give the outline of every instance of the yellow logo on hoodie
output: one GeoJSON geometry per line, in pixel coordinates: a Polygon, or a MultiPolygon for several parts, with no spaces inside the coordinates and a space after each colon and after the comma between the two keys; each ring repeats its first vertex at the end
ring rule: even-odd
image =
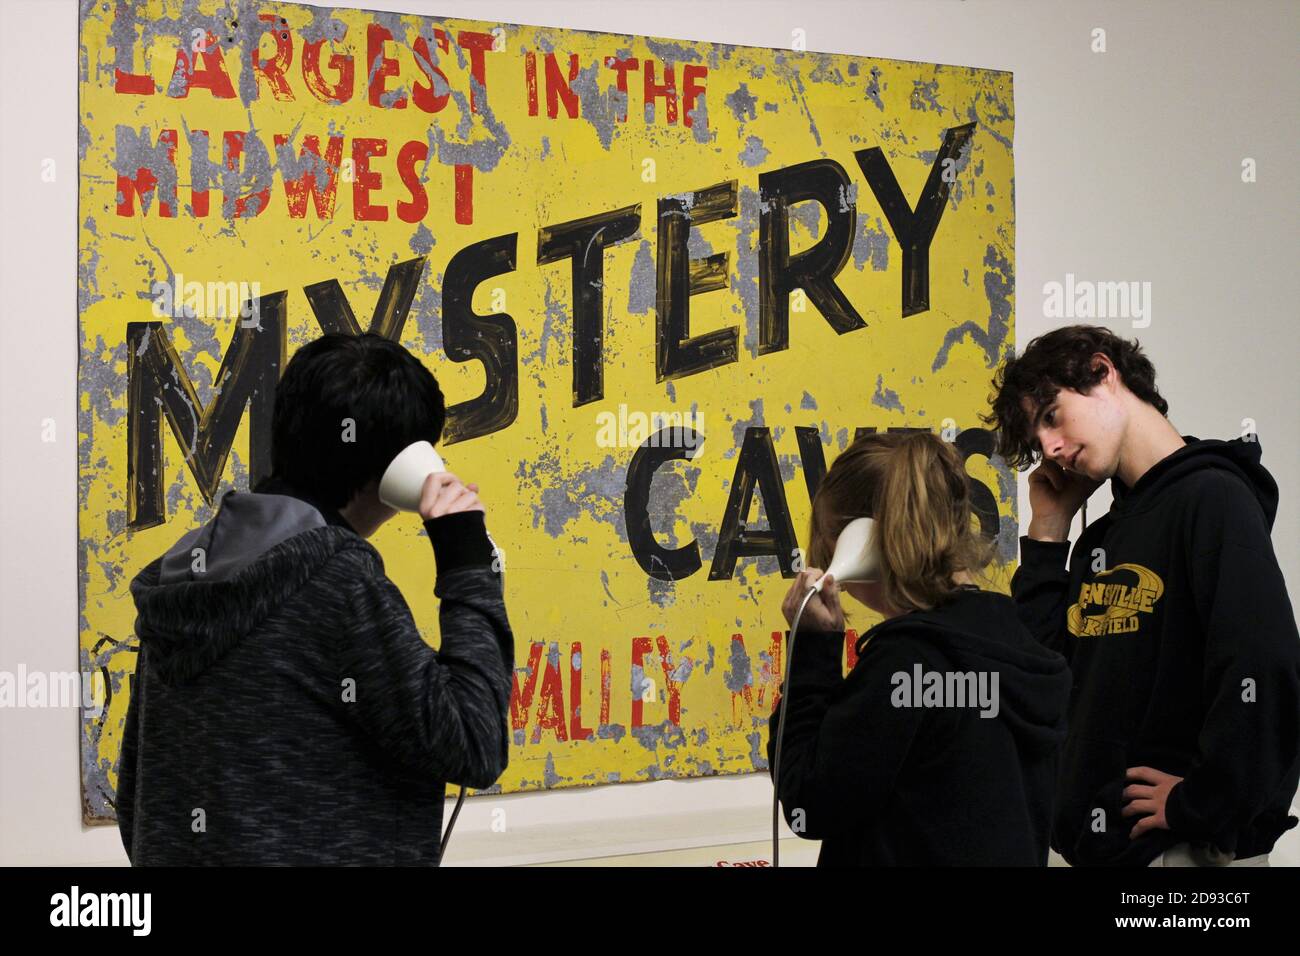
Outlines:
{"type": "Polygon", "coordinates": [[[1164,591],[1164,584],[1158,574],[1138,564],[1126,563],[1097,575],[1097,580],[1085,582],[1081,585],[1078,601],[1069,608],[1067,619],[1070,633],[1077,637],[1090,637],[1138,632],[1142,616],[1151,613],[1164,591]],[[1134,582],[1102,580],[1122,573],[1133,575],[1134,582]]]}

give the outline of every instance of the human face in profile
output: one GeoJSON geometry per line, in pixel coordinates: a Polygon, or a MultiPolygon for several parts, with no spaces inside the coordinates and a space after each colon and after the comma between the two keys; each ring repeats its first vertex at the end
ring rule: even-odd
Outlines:
{"type": "Polygon", "coordinates": [[[1097,481],[1108,479],[1116,474],[1124,434],[1128,424],[1128,413],[1117,392],[1118,376],[1108,359],[1106,376],[1085,393],[1062,387],[1052,399],[1040,408],[1027,398],[1022,405],[1030,419],[1032,439],[1045,460],[1052,462],[1066,472],[1097,481]]]}

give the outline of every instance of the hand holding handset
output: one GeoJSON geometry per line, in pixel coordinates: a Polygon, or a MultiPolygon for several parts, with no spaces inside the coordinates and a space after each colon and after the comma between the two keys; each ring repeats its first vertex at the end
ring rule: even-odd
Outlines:
{"type": "Polygon", "coordinates": [[[803,619],[805,630],[824,631],[844,631],[844,616],[840,606],[840,584],[871,583],[879,578],[880,556],[872,537],[875,532],[872,518],[858,518],[849,523],[837,538],[835,551],[826,570],[808,568],[801,570],[790,587],[782,603],[782,613],[788,625],[795,626],[803,619]]]}
{"type": "Polygon", "coordinates": [[[381,502],[397,510],[415,512],[428,519],[459,511],[486,510],[477,499],[477,484],[462,484],[457,476],[448,471],[441,457],[428,441],[418,441],[405,448],[390,464],[379,482],[378,496],[381,502]]]}
{"type": "Polygon", "coordinates": [[[1102,482],[1080,473],[1065,470],[1053,460],[1043,459],[1040,465],[1028,476],[1031,519],[1027,535],[1038,540],[1068,541],[1070,529],[1076,514],[1102,482]]]}
{"type": "MultiPolygon", "coordinates": [[[[463,484],[458,477],[446,470],[445,463],[429,441],[417,441],[400,452],[389,465],[379,483],[378,496],[381,502],[397,510],[417,513],[427,520],[462,511],[486,510],[477,497],[478,486],[474,483],[463,484]]],[[[494,571],[501,573],[504,589],[504,555],[488,532],[494,555],[494,571]]]]}
{"type": "Polygon", "coordinates": [[[862,517],[849,522],[840,534],[829,567],[816,581],[808,585],[800,600],[792,591],[786,602],[791,605],[798,599],[798,608],[793,615],[786,658],[786,669],[781,691],[781,714],[778,722],[772,768],[774,787],[772,816],[773,860],[774,867],[779,867],[779,807],[781,747],[785,721],[789,708],[789,682],[793,664],[794,646],[799,622],[807,605],[814,595],[820,595],[828,577],[832,578],[833,584],[829,593],[837,609],[837,587],[843,583],[869,583],[880,578],[881,560],[877,544],[873,518],[862,517]]]}

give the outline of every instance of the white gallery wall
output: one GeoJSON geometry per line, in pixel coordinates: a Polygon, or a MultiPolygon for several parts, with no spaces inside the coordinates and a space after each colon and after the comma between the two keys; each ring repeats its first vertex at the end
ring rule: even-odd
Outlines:
{"type": "MultiPolygon", "coordinates": [[[[1282,498],[1272,538],[1294,602],[1300,582],[1300,443],[1299,310],[1296,298],[1300,73],[1295,69],[1300,4],[1281,0],[1106,2],[1078,0],[725,0],[547,0],[366,0],[355,7],[789,49],[798,29],[810,50],[1012,70],[1015,92],[1017,343],[1068,321],[1045,318],[1043,286],[1067,279],[1150,282],[1150,324],[1135,330],[1127,319],[1107,322],[1117,333],[1138,337],[1153,360],[1176,428],[1199,437],[1233,438],[1252,418],[1282,498]],[[1096,28],[1106,30],[1106,52],[1092,51],[1096,28]],[[1256,182],[1242,182],[1242,163],[1255,161],[1256,182]]],[[[71,0],[0,0],[0,231],[0,450],[0,670],[77,670],[77,316],[76,312],[77,4],[71,0]],[[42,421],[56,421],[58,441],[42,442],[42,421]],[[42,181],[42,163],[54,159],[55,181],[42,181]]],[[[532,862],[761,840],[767,828],[771,787],[765,774],[650,783],[468,800],[447,864],[532,862]],[[507,833],[492,831],[490,810],[508,808],[507,833]]],[[[126,861],[115,827],[81,827],[77,713],[71,709],[0,709],[0,864],[120,864],[126,861]]],[[[1280,842],[1273,863],[1300,864],[1300,830],[1280,842]]],[[[1088,509],[1094,519],[1110,505],[1103,488],[1088,509]]],[[[1023,528],[1030,513],[1022,475],[1020,505],[1023,528]]]]}

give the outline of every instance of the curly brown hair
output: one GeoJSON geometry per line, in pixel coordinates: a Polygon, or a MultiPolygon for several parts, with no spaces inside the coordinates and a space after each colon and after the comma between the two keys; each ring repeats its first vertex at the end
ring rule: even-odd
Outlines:
{"type": "Polygon", "coordinates": [[[1129,341],[1100,326],[1074,325],[1056,329],[1033,339],[1020,357],[1010,359],[997,371],[992,385],[994,392],[990,414],[979,416],[996,434],[996,452],[1015,470],[1025,469],[1041,459],[1041,450],[1033,433],[1035,423],[1022,406],[1027,397],[1036,413],[1044,409],[1054,400],[1061,388],[1087,394],[1105,376],[1104,366],[1094,366],[1093,358],[1098,352],[1108,357],[1128,390],[1167,416],[1168,404],[1156,387],[1154,366],[1143,353],[1137,340],[1129,341]]]}

